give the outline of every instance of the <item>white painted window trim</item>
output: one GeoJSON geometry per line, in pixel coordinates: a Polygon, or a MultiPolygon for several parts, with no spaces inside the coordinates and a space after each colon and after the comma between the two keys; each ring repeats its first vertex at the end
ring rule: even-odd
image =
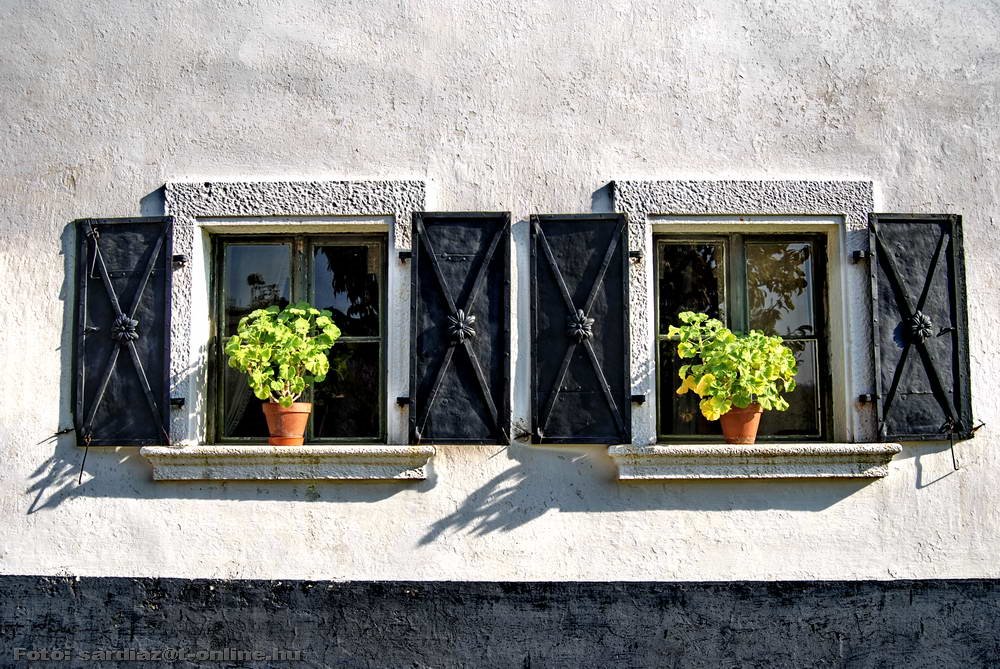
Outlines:
{"type": "Polygon", "coordinates": [[[640,251],[642,260],[632,263],[630,273],[631,353],[632,393],[646,395],[647,402],[633,407],[633,443],[609,448],[622,480],[689,478],[879,477],[888,474],[888,463],[900,449],[899,444],[876,443],[874,405],[858,403],[858,396],[872,392],[874,363],[871,344],[870,288],[867,264],[850,262],[853,250],[867,250],[867,214],[873,210],[873,184],[867,181],[621,181],[613,182],[614,211],[628,215],[630,251],[640,251]],[[653,232],[728,231],[745,227],[756,231],[813,231],[827,234],[831,335],[830,339],[834,427],[832,443],[788,444],[767,443],[749,447],[718,444],[657,444],[656,427],[655,313],[653,232]]]}
{"type": "Polygon", "coordinates": [[[172,409],[171,430],[175,445],[168,447],[145,447],[139,452],[152,463],[154,480],[319,479],[424,479],[434,447],[407,445],[406,413],[396,409],[394,397],[408,395],[409,266],[398,261],[393,251],[409,250],[412,213],[425,209],[425,184],[420,181],[391,181],[172,182],[165,186],[165,213],[174,217],[174,253],[187,255],[188,265],[175,271],[173,280],[171,339],[171,397],[184,399],[184,407],[172,409]],[[207,382],[212,234],[252,234],[266,232],[386,232],[388,236],[386,340],[386,415],[387,445],[314,445],[287,447],[207,444],[207,382]]]}

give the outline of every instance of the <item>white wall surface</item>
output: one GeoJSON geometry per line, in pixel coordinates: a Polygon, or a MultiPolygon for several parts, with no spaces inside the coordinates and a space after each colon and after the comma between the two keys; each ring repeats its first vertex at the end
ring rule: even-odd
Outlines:
{"type": "Polygon", "coordinates": [[[807,579],[1000,577],[1000,504],[996,334],[1000,329],[1000,233],[996,220],[1000,194],[1000,3],[983,1],[837,2],[433,2],[219,2],[7,1],[0,8],[0,369],[0,573],[366,579],[807,579]],[[429,209],[511,210],[522,241],[528,213],[609,210],[602,187],[613,179],[861,179],[874,181],[877,210],[951,212],[964,215],[970,307],[974,414],[989,425],[975,439],[956,446],[961,469],[953,472],[947,444],[907,445],[880,481],[723,481],[620,484],[603,447],[448,447],[439,449],[428,480],[417,484],[299,483],[153,483],[148,464],[132,449],[90,450],[81,486],[76,483],[83,453],[69,436],[46,440],[72,420],[69,413],[72,219],[159,213],[163,204],[155,193],[166,181],[302,179],[426,179],[429,209]]]}

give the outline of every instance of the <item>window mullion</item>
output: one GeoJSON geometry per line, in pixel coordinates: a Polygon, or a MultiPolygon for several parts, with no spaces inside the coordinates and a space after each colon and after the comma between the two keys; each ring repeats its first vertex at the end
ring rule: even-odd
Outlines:
{"type": "MultiPolygon", "coordinates": [[[[309,244],[304,236],[295,236],[292,242],[292,303],[302,301],[313,302],[310,260],[308,252],[309,244]]],[[[310,414],[305,433],[305,441],[310,443],[313,439],[313,413],[310,414]]],[[[313,403],[313,388],[310,384],[298,401],[313,403]]]]}
{"type": "Polygon", "coordinates": [[[311,301],[311,292],[310,288],[308,260],[306,249],[306,240],[302,237],[295,237],[293,241],[293,275],[292,302],[307,301],[311,301]]]}
{"type": "Polygon", "coordinates": [[[729,251],[729,274],[731,278],[729,284],[730,328],[735,331],[744,333],[748,331],[748,318],[746,274],[746,257],[744,236],[740,234],[731,234],[730,238],[729,251]]]}

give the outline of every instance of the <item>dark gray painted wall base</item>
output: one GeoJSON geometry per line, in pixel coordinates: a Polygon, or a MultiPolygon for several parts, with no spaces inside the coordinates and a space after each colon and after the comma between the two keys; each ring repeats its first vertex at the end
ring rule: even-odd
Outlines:
{"type": "MultiPolygon", "coordinates": [[[[15,659],[27,651],[71,649],[75,655],[104,649],[136,652],[169,649],[300,650],[301,662],[212,662],[213,666],[478,667],[660,667],[683,666],[726,667],[983,667],[1000,665],[1000,581],[965,580],[869,582],[604,583],[361,582],[254,581],[0,576],[0,666],[154,666],[158,663],[114,662],[31,663],[15,659]]],[[[193,661],[161,664],[170,667],[199,666],[193,661]]]]}

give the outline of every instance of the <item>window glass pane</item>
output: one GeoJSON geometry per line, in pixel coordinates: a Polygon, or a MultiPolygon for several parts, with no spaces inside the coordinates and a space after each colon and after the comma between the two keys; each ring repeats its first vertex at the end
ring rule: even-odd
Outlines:
{"type": "Polygon", "coordinates": [[[813,245],[808,242],[751,242],[746,245],[747,283],[750,328],[784,336],[808,337],[816,335],[813,299],[813,245]]]}
{"type": "Polygon", "coordinates": [[[818,404],[818,349],[815,341],[785,341],[786,345],[794,351],[798,364],[798,373],[796,377],[796,389],[784,396],[791,406],[785,411],[765,411],[760,420],[759,435],[810,436],[820,436],[821,425],[820,410],[818,404]]]}
{"type": "Polygon", "coordinates": [[[223,378],[223,392],[219,431],[223,437],[259,438],[262,443],[266,441],[269,433],[262,409],[262,401],[256,398],[250,388],[245,374],[227,366],[224,359],[222,363],[225,367],[223,378]]]}
{"type": "Polygon", "coordinates": [[[337,325],[345,336],[379,336],[379,320],[380,272],[378,247],[365,245],[349,246],[314,246],[313,273],[313,287],[314,303],[318,308],[330,310],[337,325]]]}
{"type": "Polygon", "coordinates": [[[721,435],[721,430],[718,421],[708,421],[701,413],[699,407],[700,398],[691,391],[683,395],[677,395],[676,391],[680,384],[678,370],[682,364],[691,364],[691,360],[682,361],[676,355],[676,343],[668,340],[659,341],[660,354],[659,401],[660,409],[659,432],[665,435],[690,436],[697,435],[721,435]]]}
{"type": "Polygon", "coordinates": [[[337,342],[329,354],[330,370],[324,382],[316,385],[313,392],[314,413],[313,420],[313,434],[315,438],[379,438],[380,385],[379,343],[351,343],[337,342]]]}
{"type": "Polygon", "coordinates": [[[289,303],[291,292],[291,245],[286,244],[228,244],[225,249],[223,284],[225,292],[225,335],[235,334],[239,320],[253,310],[276,304],[283,308],[289,303]]]}
{"type": "Polygon", "coordinates": [[[684,311],[704,312],[715,318],[724,319],[725,284],[723,246],[722,242],[689,242],[677,243],[672,242],[659,245],[658,271],[659,283],[659,320],[660,334],[666,334],[669,325],[678,323],[678,314],[684,311]]]}

